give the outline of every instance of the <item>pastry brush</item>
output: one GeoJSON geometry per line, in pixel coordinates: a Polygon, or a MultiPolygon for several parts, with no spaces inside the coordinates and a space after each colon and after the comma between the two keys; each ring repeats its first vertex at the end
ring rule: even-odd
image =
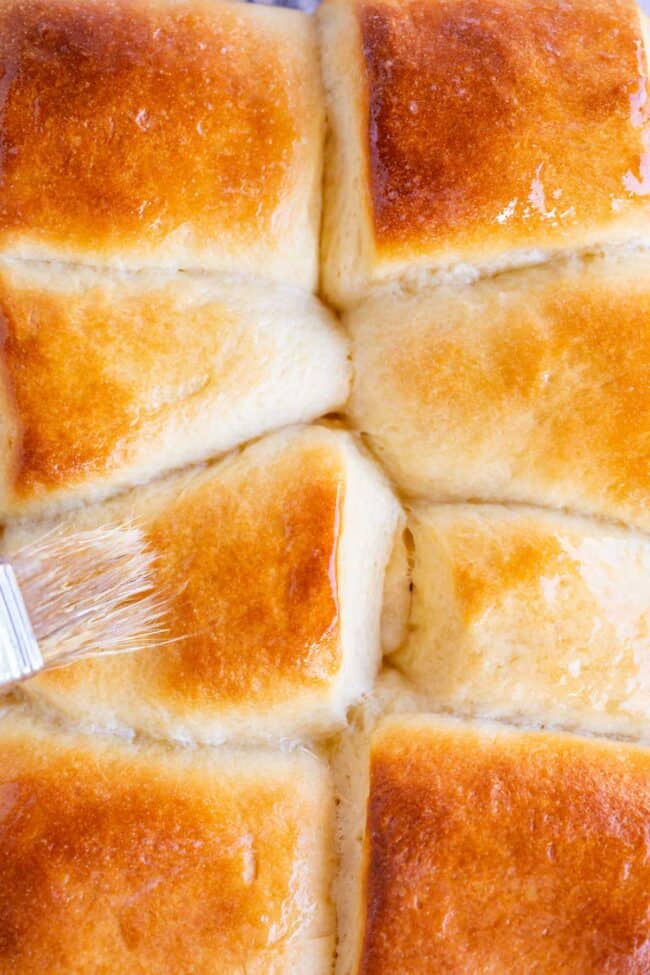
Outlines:
{"type": "Polygon", "coordinates": [[[0,563],[0,688],[16,683],[43,671],[67,665],[84,658],[138,651],[162,641],[164,631],[164,600],[156,589],[153,570],[153,556],[140,529],[134,524],[71,532],[55,529],[17,551],[8,562],[0,563]]]}

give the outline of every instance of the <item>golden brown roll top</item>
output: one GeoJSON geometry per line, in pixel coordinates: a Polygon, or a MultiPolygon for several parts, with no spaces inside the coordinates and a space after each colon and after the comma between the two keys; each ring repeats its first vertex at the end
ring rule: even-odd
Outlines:
{"type": "MultiPolygon", "coordinates": [[[[372,740],[365,848],[365,869],[358,922],[357,951],[342,971],[362,975],[425,975],[532,972],[548,975],[602,975],[606,972],[642,975],[647,969],[650,868],[648,825],[650,818],[650,752],[629,745],[535,732],[517,732],[496,726],[466,725],[435,718],[412,716],[386,719],[372,740]]],[[[346,923],[357,923],[350,911],[346,923]]]]}
{"type": "Polygon", "coordinates": [[[496,506],[417,506],[408,523],[413,537],[412,607],[408,638],[392,660],[416,685],[434,710],[558,723],[587,730],[650,738],[650,538],[587,520],[526,508],[507,509],[496,506]]]}
{"type": "Polygon", "coordinates": [[[349,411],[354,424],[368,435],[369,442],[398,484],[408,493],[436,500],[515,501],[574,510],[627,522],[648,530],[650,523],[650,256],[649,252],[565,263],[498,276],[466,288],[444,287],[411,296],[379,295],[355,308],[348,317],[356,376],[349,411]]]}
{"type": "Polygon", "coordinates": [[[117,738],[60,733],[10,712],[0,718],[0,972],[15,975],[68,975],[104,971],[130,975],[174,973],[178,975],[241,975],[327,975],[331,971],[334,927],[328,893],[332,864],[332,799],[328,771],[307,752],[173,750],[126,743],[117,738]]]}
{"type": "Polygon", "coordinates": [[[323,112],[315,34],[311,19],[296,12],[203,0],[5,0],[0,4],[0,72],[2,79],[0,214],[0,252],[25,257],[56,258],[97,264],[207,268],[280,279],[312,289],[317,279],[317,240],[319,223],[323,112]]]}
{"type": "Polygon", "coordinates": [[[79,498],[94,497],[226,450],[266,431],[292,422],[309,420],[341,404],[347,396],[349,368],[345,341],[334,322],[316,300],[280,285],[255,287],[236,278],[196,276],[150,271],[132,274],[66,267],[56,264],[23,264],[7,261],[0,264],[1,373],[0,378],[2,457],[0,472],[0,514],[40,510],[79,498]]]}
{"type": "Polygon", "coordinates": [[[647,101],[647,53],[638,7],[630,0],[401,0],[326,0],[320,14],[325,81],[333,133],[326,163],[324,282],[328,295],[340,305],[360,296],[371,284],[393,277],[413,279],[432,270],[466,264],[492,270],[542,259],[557,251],[637,237],[648,239],[650,167],[647,101]]]}
{"type": "MultiPolygon", "coordinates": [[[[128,725],[161,737],[217,741],[227,738],[259,740],[327,733],[343,721],[347,707],[371,686],[380,660],[380,615],[384,575],[401,512],[380,474],[357,450],[350,436],[320,427],[277,433],[211,469],[190,472],[128,494],[114,502],[86,509],[64,522],[66,530],[135,520],[144,532],[153,554],[156,589],[167,598],[167,645],[133,654],[88,661],[38,678],[25,685],[25,692],[92,726],[128,725]]],[[[8,529],[2,546],[6,555],[45,529],[38,526],[32,530],[8,529]]]]}

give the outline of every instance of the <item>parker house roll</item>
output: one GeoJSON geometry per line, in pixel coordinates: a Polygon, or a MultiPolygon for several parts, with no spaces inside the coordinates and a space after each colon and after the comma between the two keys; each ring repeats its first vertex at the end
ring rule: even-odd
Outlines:
{"type": "MultiPolygon", "coordinates": [[[[166,645],[132,654],[85,661],[25,683],[24,692],[89,726],[129,726],[160,737],[217,742],[227,738],[254,741],[326,734],[344,722],[346,708],[372,685],[381,654],[379,628],[384,574],[402,512],[381,475],[358,450],[349,435],[318,427],[277,433],[214,467],[177,476],[83,511],[64,522],[65,530],[133,521],[142,527],[154,557],[154,587],[167,600],[166,645]]],[[[3,546],[6,555],[48,527],[7,529],[3,546]]]]}
{"type": "Polygon", "coordinates": [[[621,531],[602,523],[534,509],[489,506],[416,506],[408,523],[413,536],[412,605],[408,638],[392,660],[416,685],[433,709],[538,721],[650,739],[650,536],[621,531]]]}
{"type": "Polygon", "coordinates": [[[436,500],[472,500],[531,503],[620,520],[650,530],[650,251],[584,260],[574,259],[540,268],[516,271],[464,287],[438,287],[410,296],[392,291],[370,298],[346,316],[353,342],[354,386],[348,413],[400,487],[409,494],[436,500]]]}
{"type": "Polygon", "coordinates": [[[372,284],[393,277],[417,280],[427,273],[460,265],[490,271],[541,260],[559,251],[636,238],[648,240],[650,168],[647,98],[647,23],[630,0],[327,0],[320,13],[324,73],[332,131],[326,163],[324,247],[324,284],[327,294],[340,305],[358,297],[372,284]]]}
{"type": "Polygon", "coordinates": [[[312,290],[316,283],[322,159],[323,105],[313,20],[298,12],[206,0],[0,0],[0,73],[5,82],[0,138],[3,147],[0,187],[0,252],[28,258],[53,258],[97,264],[205,268],[284,280],[312,290]]]}
{"type": "MultiPolygon", "coordinates": [[[[381,723],[371,742],[368,790],[367,758],[358,768],[356,778],[361,794],[346,808],[356,816],[366,820],[362,878],[350,879],[347,903],[340,906],[346,950],[340,953],[339,975],[447,975],[496,975],[534,972],[538,975],[645,975],[648,969],[648,917],[650,909],[650,867],[648,825],[650,818],[650,750],[627,744],[538,732],[518,732],[494,725],[470,725],[428,716],[398,716],[381,723]]],[[[348,822],[348,829],[364,830],[360,823],[348,822]]]]}
{"type": "Polygon", "coordinates": [[[334,923],[329,895],[333,856],[332,797],[328,769],[306,751],[283,752],[179,749],[130,744],[117,738],[58,732],[10,712],[0,719],[0,972],[7,975],[79,975],[97,971],[133,975],[241,975],[330,975],[334,948],[334,923]]]}
{"type": "Polygon", "coordinates": [[[331,316],[312,298],[283,285],[253,286],[233,276],[191,275],[160,271],[132,273],[66,267],[59,264],[25,264],[0,260],[0,326],[2,330],[0,385],[0,515],[40,511],[81,498],[98,497],[120,487],[149,479],[160,472],[223,452],[243,441],[288,423],[307,421],[339,406],[348,395],[349,375],[346,342],[331,316]]]}

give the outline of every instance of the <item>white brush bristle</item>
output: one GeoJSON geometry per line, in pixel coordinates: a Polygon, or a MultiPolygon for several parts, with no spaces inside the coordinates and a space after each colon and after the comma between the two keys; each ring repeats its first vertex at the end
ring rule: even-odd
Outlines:
{"type": "Polygon", "coordinates": [[[71,533],[56,529],[17,552],[11,560],[46,667],[62,665],[84,657],[132,652],[164,641],[165,600],[156,590],[152,554],[140,529],[134,525],[121,525],[71,533]]]}

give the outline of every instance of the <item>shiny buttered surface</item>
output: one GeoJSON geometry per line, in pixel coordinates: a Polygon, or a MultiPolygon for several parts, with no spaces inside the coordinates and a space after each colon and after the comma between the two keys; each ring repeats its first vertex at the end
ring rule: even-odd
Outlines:
{"type": "Polygon", "coordinates": [[[215,0],[0,0],[0,554],[6,560],[40,535],[136,524],[148,545],[165,625],[162,643],[135,654],[91,659],[15,687],[0,701],[0,975],[649,975],[650,963],[650,120],[647,20],[631,0],[326,0],[317,14],[215,0]]]}
{"type": "MultiPolygon", "coordinates": [[[[47,674],[26,684],[25,693],[54,707],[76,720],[110,728],[117,723],[160,737],[215,742],[231,737],[245,742],[325,734],[344,723],[347,707],[369,690],[379,663],[379,617],[384,571],[402,514],[384,479],[346,433],[313,427],[280,432],[205,470],[194,470],[131,492],[109,503],[84,509],[59,522],[66,532],[128,522],[138,523],[154,556],[155,588],[166,597],[165,645],[128,656],[96,659],[47,674]]],[[[2,550],[8,558],[50,525],[29,529],[19,526],[6,529],[2,550]]]]}
{"type": "Polygon", "coordinates": [[[0,5],[0,66],[3,82],[0,133],[4,150],[0,168],[0,250],[26,258],[58,258],[95,264],[211,269],[284,280],[312,289],[317,279],[323,112],[314,30],[311,20],[289,11],[198,0],[5,0],[0,5]]]}
{"type": "Polygon", "coordinates": [[[38,725],[15,712],[0,719],[0,794],[3,800],[0,834],[1,971],[61,975],[104,971],[129,975],[175,973],[182,975],[239,975],[243,970],[257,975],[329,971],[335,924],[328,898],[332,854],[333,802],[329,771],[323,763],[303,752],[280,753],[224,749],[210,752],[129,743],[114,737],[65,732],[38,725]]]}
{"type": "Polygon", "coordinates": [[[650,628],[650,537],[602,523],[539,509],[462,504],[414,506],[409,524],[413,534],[412,609],[408,636],[391,659],[425,693],[434,709],[512,718],[527,717],[571,727],[641,738],[647,735],[650,698],[648,663],[650,628]]]}
{"type": "Polygon", "coordinates": [[[321,15],[325,82],[328,89],[333,135],[327,162],[323,278],[327,294],[339,304],[361,296],[370,284],[396,277],[407,279],[459,263],[480,265],[492,270],[545,257],[562,250],[596,245],[637,236],[647,239],[650,174],[646,95],[647,57],[639,11],[633,0],[498,0],[326,0],[321,15]]]}
{"type": "Polygon", "coordinates": [[[637,747],[553,734],[411,716],[388,719],[379,726],[370,743],[367,825],[363,842],[366,867],[358,913],[357,970],[367,975],[407,972],[411,975],[450,972],[469,975],[479,972],[601,975],[605,972],[646,972],[648,963],[648,912],[650,908],[650,753],[637,747]]]}

